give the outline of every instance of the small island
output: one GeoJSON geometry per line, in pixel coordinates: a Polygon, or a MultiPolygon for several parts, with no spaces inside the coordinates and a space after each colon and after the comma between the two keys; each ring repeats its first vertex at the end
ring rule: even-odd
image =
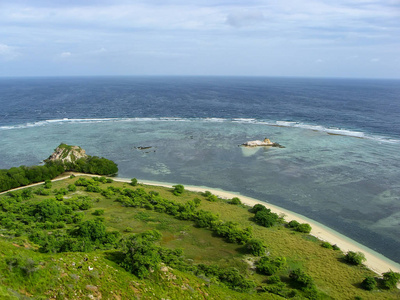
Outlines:
{"type": "Polygon", "coordinates": [[[274,143],[269,140],[271,139],[265,138],[263,141],[259,140],[249,141],[245,143],[244,143],[240,146],[251,147],[271,147],[286,148],[278,143],[274,142],[274,143]]]}

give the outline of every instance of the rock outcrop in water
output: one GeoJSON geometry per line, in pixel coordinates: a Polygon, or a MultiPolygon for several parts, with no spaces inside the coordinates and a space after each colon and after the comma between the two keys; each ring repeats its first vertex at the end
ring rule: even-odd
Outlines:
{"type": "Polygon", "coordinates": [[[55,150],[46,161],[61,161],[64,163],[72,163],[81,158],[87,158],[88,156],[85,151],[85,150],[78,146],[72,146],[61,143],[55,150]]]}
{"type": "Polygon", "coordinates": [[[273,143],[267,138],[266,137],[263,141],[259,140],[249,141],[241,145],[247,147],[252,147],[267,146],[272,147],[285,148],[285,147],[277,143],[273,143]]]}

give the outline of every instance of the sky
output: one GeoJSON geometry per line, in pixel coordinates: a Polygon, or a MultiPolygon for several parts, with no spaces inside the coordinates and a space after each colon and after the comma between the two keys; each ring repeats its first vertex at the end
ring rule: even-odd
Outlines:
{"type": "Polygon", "coordinates": [[[400,78],[400,0],[277,0],[273,1],[249,0],[136,0],[0,0],[0,76],[84,76],[149,75],[274,76],[315,77],[383,78],[400,78]]]}

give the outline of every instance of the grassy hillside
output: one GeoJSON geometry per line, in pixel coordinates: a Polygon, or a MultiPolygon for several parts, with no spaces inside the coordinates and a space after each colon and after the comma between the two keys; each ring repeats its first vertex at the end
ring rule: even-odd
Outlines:
{"type": "Polygon", "coordinates": [[[269,229],[254,222],[255,214],[249,211],[249,207],[231,204],[226,200],[211,198],[206,195],[186,191],[174,194],[173,189],[150,186],[132,186],[127,183],[88,179],[89,185],[79,187],[78,177],[52,183],[52,186],[39,186],[4,195],[0,199],[0,299],[125,299],[283,299],[283,297],[297,299],[400,299],[399,290],[383,288],[383,281],[378,280],[378,287],[371,291],[361,289],[361,282],[368,276],[377,276],[362,265],[355,266],[345,263],[343,252],[322,247],[321,242],[307,234],[295,231],[279,220],[269,229]],[[241,240],[211,228],[224,227],[229,221],[239,223],[228,228],[240,237],[247,228],[252,228],[250,240],[262,241],[266,246],[266,252],[256,257],[249,253],[249,239],[241,240]],[[141,258],[152,255],[151,266],[143,276],[126,267],[130,251],[139,245],[146,250],[141,258]],[[262,274],[255,269],[262,255],[269,259],[284,258],[285,262],[271,275],[262,274]],[[219,217],[211,226],[201,228],[193,218],[200,209],[219,217]],[[306,286],[295,280],[293,270],[300,270],[314,283],[306,286]],[[161,232],[161,237],[149,243],[139,235],[150,232],[161,232]],[[188,215],[174,211],[171,203],[185,207],[195,203],[188,215]],[[125,190],[139,191],[144,197],[131,196],[125,190]],[[183,253],[177,251],[173,253],[167,249],[183,249],[183,253]],[[154,203],[166,203],[163,209],[154,203]],[[206,266],[216,266],[213,272],[206,266]]]}

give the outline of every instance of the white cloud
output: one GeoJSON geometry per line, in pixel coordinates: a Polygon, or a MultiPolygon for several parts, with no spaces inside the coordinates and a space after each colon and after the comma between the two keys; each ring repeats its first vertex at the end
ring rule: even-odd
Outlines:
{"type": "Polygon", "coordinates": [[[261,11],[248,11],[246,12],[241,12],[231,13],[227,16],[226,21],[226,23],[234,27],[240,27],[253,25],[261,22],[265,21],[265,17],[261,11]]]}
{"type": "Polygon", "coordinates": [[[4,60],[9,61],[16,59],[20,54],[16,49],[15,47],[12,47],[5,44],[1,44],[0,42],[0,58],[4,60]]]}
{"type": "Polygon", "coordinates": [[[72,56],[72,53],[70,52],[62,52],[59,56],[62,58],[67,58],[72,56]]]}
{"type": "MultiPolygon", "coordinates": [[[[267,75],[280,74],[286,65],[288,74],[298,74],[308,68],[298,63],[287,63],[291,59],[299,62],[318,63],[317,58],[323,58],[323,66],[337,73],[342,69],[336,62],[345,60],[352,63],[352,70],[364,70],[362,63],[380,57],[393,62],[398,56],[400,29],[399,6],[395,0],[302,0],[263,1],[259,0],[195,0],[191,1],[175,0],[101,0],[97,1],[85,0],[3,0],[0,11],[0,34],[2,38],[0,46],[0,59],[13,60],[20,54],[27,61],[45,63],[50,61],[67,60],[90,71],[89,67],[96,66],[96,74],[101,67],[105,73],[114,68],[128,73],[132,70],[150,70],[147,65],[154,66],[154,58],[157,58],[157,70],[165,74],[171,73],[184,68],[196,74],[203,72],[240,75],[239,64],[251,75],[254,67],[259,67],[267,75]],[[274,66],[262,65],[274,60],[274,66]],[[182,63],[172,67],[171,61],[182,63]],[[19,45],[17,49],[7,45],[19,45]],[[359,54],[359,59],[350,56],[359,54]],[[233,74],[235,66],[239,71],[233,74]],[[141,68],[134,67],[140,63],[141,68]]],[[[372,68],[382,64],[368,64],[372,68]]],[[[344,63],[342,70],[348,68],[344,63]]]]}

